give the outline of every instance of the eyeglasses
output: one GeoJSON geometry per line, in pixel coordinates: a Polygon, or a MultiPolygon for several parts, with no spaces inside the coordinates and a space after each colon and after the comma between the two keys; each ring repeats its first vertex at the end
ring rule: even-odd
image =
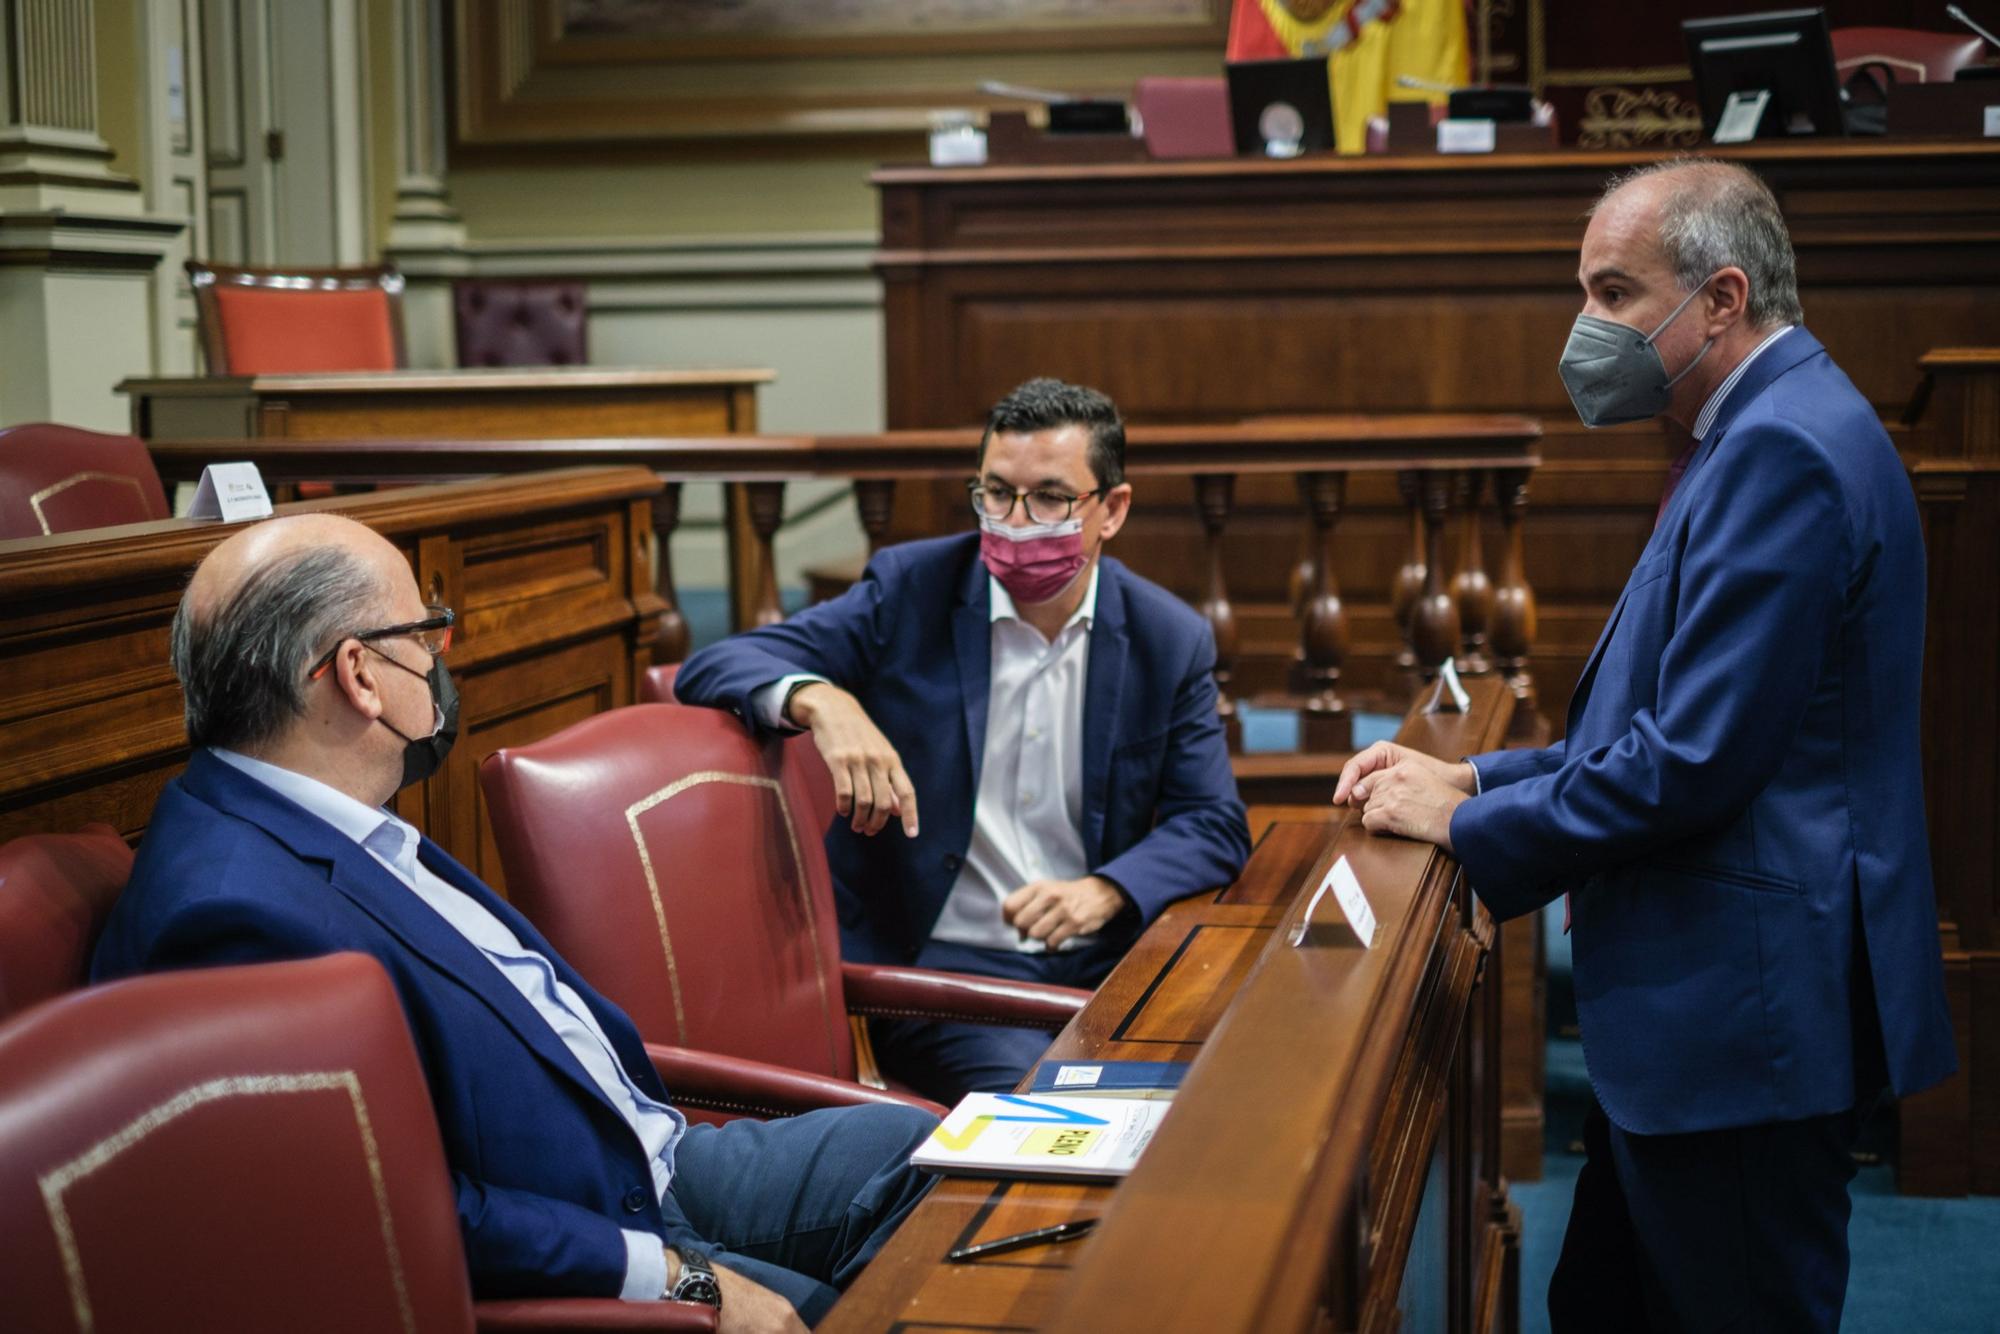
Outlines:
{"type": "Polygon", "coordinates": [[[1003,486],[991,486],[975,478],[967,484],[968,495],[974,515],[1002,522],[1011,515],[1017,502],[1024,502],[1029,519],[1038,524],[1062,523],[1071,518],[1076,504],[1101,492],[1101,488],[1074,494],[1048,489],[1018,490],[1003,486]]]}
{"type": "Polygon", "coordinates": [[[351,638],[365,643],[388,638],[407,636],[413,638],[424,651],[433,657],[440,657],[447,652],[452,642],[455,613],[452,608],[428,604],[425,609],[431,614],[422,620],[348,634],[341,637],[309,671],[309,679],[318,679],[331,665],[342,644],[351,638]]]}

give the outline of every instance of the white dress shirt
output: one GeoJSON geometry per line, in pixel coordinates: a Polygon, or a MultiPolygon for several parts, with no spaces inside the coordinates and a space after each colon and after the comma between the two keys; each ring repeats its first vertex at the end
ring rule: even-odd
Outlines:
{"type": "Polygon", "coordinates": [[[1795,326],[1788,324],[1768,335],[1740,362],[1711,394],[1704,404],[1693,425],[1693,437],[1696,442],[1705,438],[1721,406],[1756,358],[1795,326]]]}
{"type": "MultiPolygon", "coordinates": [[[[1035,880],[1077,880],[1090,872],[1082,837],[1082,720],[1091,628],[1098,594],[1099,570],[1094,567],[1082,603],[1051,641],[1020,617],[1010,594],[990,575],[990,681],[986,727],[971,839],[960,870],[931,936],[935,940],[1026,953],[1045,953],[1044,942],[1024,938],[1002,918],[1001,903],[1016,890],[1035,880]]],[[[752,696],[752,708],[767,727],[796,730],[780,716],[786,694],[799,682],[825,679],[798,673],[761,688],[752,696]]],[[[1095,942],[1096,935],[1072,937],[1058,949],[1066,952],[1095,942]]]]}
{"type": "MultiPolygon", "coordinates": [[[[523,946],[511,930],[482,905],[436,876],[418,860],[420,836],[417,829],[381,808],[371,808],[316,779],[225,749],[213,748],[213,755],[297,804],[353,840],[484,955],[504,979],[530,1003],[631,1128],[650,1161],[656,1197],[663,1200],[673,1175],[674,1151],[687,1126],[680,1112],[640,1091],[626,1073],[609,1040],[581,996],[561,980],[546,957],[523,946]]],[[[661,1238],[652,1233],[621,1229],[627,1252],[626,1276],[620,1296],[627,1300],[656,1300],[663,1295],[668,1274],[661,1238]]]]}

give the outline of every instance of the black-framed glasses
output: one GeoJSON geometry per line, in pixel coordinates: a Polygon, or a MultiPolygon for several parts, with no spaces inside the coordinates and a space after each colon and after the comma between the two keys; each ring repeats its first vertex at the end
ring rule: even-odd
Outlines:
{"type": "Polygon", "coordinates": [[[455,613],[449,606],[427,605],[425,610],[431,614],[422,620],[343,635],[309,671],[309,679],[318,679],[332,663],[342,644],[351,638],[366,643],[377,640],[398,637],[411,637],[432,657],[440,657],[447,652],[452,642],[455,613]]]}
{"type": "Polygon", "coordinates": [[[1077,504],[1100,493],[1102,488],[1076,493],[1043,488],[1023,489],[989,485],[978,478],[967,482],[969,501],[976,516],[1004,522],[1011,514],[1017,503],[1024,503],[1030,521],[1041,524],[1063,523],[1070,519],[1077,504]]]}

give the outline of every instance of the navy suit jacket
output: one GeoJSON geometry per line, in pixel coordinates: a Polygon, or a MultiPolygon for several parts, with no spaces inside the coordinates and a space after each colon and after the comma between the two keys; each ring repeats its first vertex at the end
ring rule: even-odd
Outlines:
{"type": "Polygon", "coordinates": [[[1454,812],[1451,838],[1477,892],[1499,918],[1518,916],[1572,891],[1574,981],[1592,1088],[1612,1121],[1635,1133],[1672,1133],[1790,1120],[1847,1109],[1886,1080],[1901,1095],[1932,1084],[1954,1070],[1920,780],[1919,703],[1926,569],[1913,490],[1871,407],[1808,332],[1797,328],[1762,352],[1724,401],[1634,570],[1576,686],[1564,744],[1476,757],[1483,792],[1454,812]]]}
{"type": "MultiPolygon", "coordinates": [[[[478,950],[358,845],[301,807],[204,751],[164,790],[140,848],[133,875],[95,952],[95,981],[166,968],[312,957],[347,949],[378,958],[394,980],[426,1075],[452,1177],[474,1290],[481,1296],[619,1294],[627,1265],[621,1228],[662,1233],[649,1162],[637,1138],[543,1018],[478,950]]],[[[433,873],[492,912],[526,947],[539,951],[588,1004],[636,1086],[658,1100],[667,1096],[630,1021],[561,960],[532,925],[426,838],[418,857],[433,873]]]]}
{"type": "MultiPolygon", "coordinates": [[[[749,705],[754,691],[793,673],[815,673],[852,692],[900,755],[919,798],[921,835],[912,841],[893,826],[869,839],[836,820],[826,837],[847,958],[867,962],[906,962],[928,941],[970,845],[987,725],[991,656],[989,574],[979,557],[977,533],[885,547],[848,592],[772,626],[737,635],[691,656],[674,679],[677,699],[734,710],[754,732],[765,731],[749,705]]],[[[1214,640],[1203,618],[1174,596],[1104,557],[1089,645],[1082,727],[1083,841],[1092,871],[1117,883],[1138,910],[1109,928],[1137,933],[1175,899],[1233,882],[1248,856],[1247,821],[1235,787],[1216,703],[1214,640]]]]}

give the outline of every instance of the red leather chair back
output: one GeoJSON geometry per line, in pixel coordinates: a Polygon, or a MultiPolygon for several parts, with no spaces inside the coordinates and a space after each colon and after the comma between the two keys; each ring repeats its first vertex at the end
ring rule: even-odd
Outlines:
{"type": "Polygon", "coordinates": [[[374,959],[347,953],[309,961],[161,974],[93,988],[42,1006],[0,1027],[0,1289],[9,1331],[93,1330],[101,1334],[278,1330],[338,1334],[359,1330],[471,1331],[473,1317],[452,1191],[427,1091],[392,984],[374,959]]]}
{"type": "Polygon", "coordinates": [[[1843,81],[1864,66],[1881,65],[1893,73],[1895,81],[1951,82],[1960,68],[1978,61],[1985,43],[1972,33],[1943,33],[1887,27],[1849,27],[1832,29],[1830,36],[1837,70],[1843,81]]]}
{"type": "Polygon", "coordinates": [[[116,900],[129,879],[134,853],[110,825],[93,824],[73,834],[24,836],[0,846],[0,1020],[85,984],[90,954],[116,900]]]}
{"type": "Polygon", "coordinates": [[[801,781],[779,763],[780,744],[758,745],[734,717],[721,711],[671,704],[642,704],[597,715],[532,745],[498,750],[483,763],[480,776],[510,896],[572,965],[630,1015],[646,1038],[851,1079],[856,1072],[840,973],[838,933],[822,841],[805,816],[810,800],[801,781]]]}
{"type": "Polygon", "coordinates": [[[157,472],[144,443],[134,436],[116,435],[38,422],[0,430],[0,539],[24,538],[168,518],[172,515],[157,472]]]}
{"type": "MultiPolygon", "coordinates": [[[[810,735],[801,734],[786,739],[783,761],[787,767],[795,769],[798,781],[803,783],[809,799],[810,823],[816,837],[823,837],[836,815],[836,795],[831,776],[810,735]]],[[[643,672],[638,699],[643,703],[676,703],[673,685],[680,663],[652,666],[643,672]]]]}
{"type": "Polygon", "coordinates": [[[186,267],[194,290],[208,370],[213,375],[238,375],[393,370],[405,364],[399,299],[405,282],[393,266],[288,270],[235,268],[188,261],[186,267]]]}
{"type": "Polygon", "coordinates": [[[579,365],[587,362],[587,305],[585,284],[578,282],[502,282],[483,280],[461,280],[453,288],[458,360],[460,367],[489,367],[579,365]]]}

